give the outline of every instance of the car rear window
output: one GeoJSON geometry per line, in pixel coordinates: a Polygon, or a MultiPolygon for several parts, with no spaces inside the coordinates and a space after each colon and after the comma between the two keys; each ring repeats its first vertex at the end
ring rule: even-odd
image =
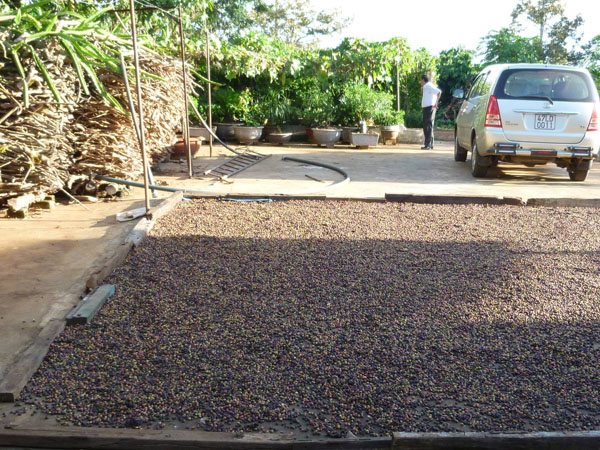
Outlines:
{"type": "Polygon", "coordinates": [[[566,70],[542,69],[511,69],[503,72],[496,87],[495,94],[496,98],[511,99],[530,99],[534,100],[538,97],[549,98],[555,101],[580,102],[595,102],[596,98],[595,92],[588,77],[585,73],[566,70]]]}

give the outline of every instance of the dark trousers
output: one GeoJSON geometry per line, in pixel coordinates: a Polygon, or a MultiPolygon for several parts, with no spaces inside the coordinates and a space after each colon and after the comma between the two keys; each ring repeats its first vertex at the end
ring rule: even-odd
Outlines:
{"type": "Polygon", "coordinates": [[[424,146],[427,147],[433,148],[434,144],[433,126],[434,122],[435,114],[435,110],[432,106],[423,108],[423,120],[424,142],[424,146]]]}

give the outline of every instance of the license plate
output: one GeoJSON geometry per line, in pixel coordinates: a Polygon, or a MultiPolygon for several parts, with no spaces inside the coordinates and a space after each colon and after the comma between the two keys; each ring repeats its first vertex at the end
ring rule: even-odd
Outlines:
{"type": "Polygon", "coordinates": [[[546,130],[555,130],[556,120],[556,116],[551,114],[535,114],[535,129],[546,130]]]}

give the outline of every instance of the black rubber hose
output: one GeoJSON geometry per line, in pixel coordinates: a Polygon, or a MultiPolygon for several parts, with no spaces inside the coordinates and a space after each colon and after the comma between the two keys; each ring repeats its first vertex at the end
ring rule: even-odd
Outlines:
{"type": "MultiPolygon", "coordinates": [[[[290,195],[308,194],[321,192],[339,187],[350,182],[350,176],[342,169],[332,165],[318,162],[285,156],[281,158],[284,160],[317,166],[329,169],[339,173],[345,178],[341,181],[319,189],[280,194],[274,194],[277,195],[290,195]]],[[[185,193],[196,194],[226,195],[229,193],[220,193],[212,191],[206,191],[182,188],[151,185],[150,188],[157,190],[169,192],[177,192],[181,191],[185,193]]],[[[131,181],[95,174],[93,174],[93,178],[118,184],[134,187],[144,187],[143,183],[131,181]]]]}

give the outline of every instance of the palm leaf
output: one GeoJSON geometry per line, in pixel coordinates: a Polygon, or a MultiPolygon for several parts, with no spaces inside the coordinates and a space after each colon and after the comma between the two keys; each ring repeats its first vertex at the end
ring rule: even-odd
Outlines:
{"type": "Polygon", "coordinates": [[[60,44],[67,53],[71,59],[75,68],[79,81],[86,95],[90,95],[90,93],[82,68],[80,59],[73,48],[71,43],[65,39],[61,39],[60,44]]]}
{"type": "Polygon", "coordinates": [[[90,79],[91,79],[92,83],[97,91],[106,102],[125,114],[127,114],[116,98],[109,93],[103,83],[99,79],[93,68],[88,64],[86,60],[82,60],[82,66],[85,71],[90,79]]]}
{"type": "Polygon", "coordinates": [[[99,17],[105,14],[106,12],[114,10],[114,6],[109,6],[98,11],[90,16],[81,23],[78,27],[79,28],[87,26],[88,24],[93,22],[99,17]]]}
{"type": "Polygon", "coordinates": [[[28,12],[46,5],[47,4],[52,2],[54,0],[42,0],[37,2],[36,2],[26,6],[21,7],[20,10],[24,12],[28,12]]]}
{"type": "Polygon", "coordinates": [[[29,108],[29,98],[28,85],[25,73],[18,54],[16,50],[12,48],[11,52],[13,59],[22,78],[23,82],[23,100],[25,108],[29,108]]]}
{"type": "Polygon", "coordinates": [[[62,102],[62,98],[48,72],[44,64],[33,47],[34,46],[28,45],[29,48],[36,64],[46,82],[51,90],[56,101],[60,103],[62,102]]]}

